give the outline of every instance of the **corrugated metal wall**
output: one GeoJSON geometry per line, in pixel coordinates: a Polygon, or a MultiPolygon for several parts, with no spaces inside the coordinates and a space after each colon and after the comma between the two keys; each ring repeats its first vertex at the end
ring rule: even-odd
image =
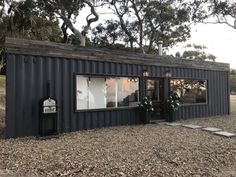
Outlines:
{"type": "MultiPolygon", "coordinates": [[[[175,115],[175,119],[182,119],[207,116],[222,115],[229,113],[229,102],[228,71],[211,71],[196,69],[161,67],[119,63],[114,63],[102,61],[90,61],[75,59],[43,57],[11,54],[7,54],[7,112],[7,120],[6,137],[13,137],[33,135],[38,135],[39,101],[41,98],[46,96],[46,90],[47,80],[51,81],[51,96],[57,99],[60,107],[58,113],[59,119],[58,124],[60,132],[64,132],[95,128],[118,125],[133,124],[137,124],[141,122],[141,117],[139,113],[136,109],[121,109],[80,112],[75,112],[74,107],[75,96],[74,81],[74,74],[80,74],[116,75],[119,76],[139,76],[144,69],[147,69],[152,77],[163,77],[164,73],[168,70],[172,72],[172,77],[206,79],[208,80],[208,105],[183,106],[175,115]]],[[[145,94],[144,80],[141,79],[140,94],[142,98],[145,94]]]]}

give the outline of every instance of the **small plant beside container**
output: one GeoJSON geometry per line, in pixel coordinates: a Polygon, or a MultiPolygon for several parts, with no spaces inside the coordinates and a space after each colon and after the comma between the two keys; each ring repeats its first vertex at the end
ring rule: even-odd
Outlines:
{"type": "Polygon", "coordinates": [[[164,103],[166,111],[166,113],[168,117],[168,121],[171,122],[173,121],[173,112],[175,112],[179,109],[180,103],[180,98],[177,93],[173,92],[172,92],[164,103]]]}
{"type": "Polygon", "coordinates": [[[140,110],[143,114],[143,121],[144,123],[148,123],[150,122],[151,114],[154,110],[152,102],[150,98],[148,97],[144,97],[144,98],[139,104],[139,108],[140,110]]]}

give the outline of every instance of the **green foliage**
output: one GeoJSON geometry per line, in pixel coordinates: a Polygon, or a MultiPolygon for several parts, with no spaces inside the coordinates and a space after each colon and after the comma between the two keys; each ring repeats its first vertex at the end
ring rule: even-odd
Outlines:
{"type": "Polygon", "coordinates": [[[139,103],[139,107],[141,111],[146,112],[153,112],[154,110],[152,102],[150,98],[148,97],[144,97],[144,99],[139,103]]]}
{"type": "Polygon", "coordinates": [[[95,44],[105,46],[107,45],[108,47],[110,44],[114,45],[120,35],[121,31],[120,27],[117,21],[111,20],[107,20],[104,25],[101,23],[96,26],[92,31],[92,40],[93,44],[95,44]]]}
{"type": "Polygon", "coordinates": [[[176,52],[175,56],[178,58],[182,56],[181,55],[180,52],[176,52]]]}
{"type": "Polygon", "coordinates": [[[164,47],[169,47],[183,41],[187,40],[190,36],[189,15],[188,10],[181,1],[167,0],[148,1],[138,0],[127,0],[123,1],[115,0],[111,1],[107,0],[109,7],[114,13],[117,16],[118,20],[111,20],[107,21],[103,24],[99,24],[93,32],[92,38],[96,44],[107,45],[118,43],[121,41],[125,42],[125,45],[131,48],[131,50],[135,47],[139,47],[141,51],[149,53],[155,51],[158,41],[163,41],[164,47]]]}
{"type": "Polygon", "coordinates": [[[211,54],[207,54],[203,51],[198,51],[191,50],[187,51],[184,51],[183,55],[182,56],[182,57],[187,59],[191,59],[204,60],[202,61],[206,60],[210,60],[215,61],[216,57],[215,56],[211,54]]]}
{"type": "Polygon", "coordinates": [[[233,68],[230,72],[230,75],[236,75],[236,70],[234,69],[233,68]]]}
{"type": "Polygon", "coordinates": [[[142,1],[144,0],[121,0],[104,0],[106,1],[98,0],[69,0],[26,0],[22,1],[14,0],[0,0],[0,37],[11,36],[31,39],[67,42],[71,42],[77,44],[83,44],[85,38],[88,45],[113,47],[124,48],[130,47],[132,51],[135,47],[144,52],[154,52],[158,41],[161,40],[164,42],[164,46],[168,47],[180,42],[184,41],[190,37],[190,28],[189,23],[190,17],[188,12],[189,10],[181,0],[176,1],[172,0],[142,1]],[[109,19],[104,24],[100,24],[92,30],[92,45],[88,40],[87,35],[90,29],[92,23],[98,20],[98,15],[95,10],[95,6],[105,6],[113,10],[114,14],[119,18],[116,20],[109,19]],[[87,23],[81,31],[77,29],[74,24],[78,20],[80,12],[85,6],[89,8],[91,13],[85,18],[87,23]],[[68,28],[73,34],[69,40],[68,28]],[[63,20],[61,24],[59,24],[59,20],[63,20]]]}
{"type": "Polygon", "coordinates": [[[146,33],[150,40],[154,40],[154,43],[157,43],[159,41],[163,41],[163,46],[166,47],[172,46],[179,42],[182,42],[187,40],[190,36],[189,16],[188,11],[181,2],[170,0],[165,0],[163,1],[149,1],[151,2],[147,3],[147,6],[144,10],[145,14],[144,17],[145,25],[147,25],[147,29],[145,29],[145,33],[146,33]],[[152,39],[151,35],[153,34],[155,35],[152,39]]]}
{"type": "Polygon", "coordinates": [[[215,61],[216,58],[217,57],[212,54],[207,53],[204,51],[208,48],[206,46],[202,45],[191,44],[187,44],[185,48],[188,49],[184,51],[182,55],[178,52],[175,56],[178,57],[182,57],[186,59],[199,60],[203,60],[201,61],[208,60],[215,61]]]}
{"type": "Polygon", "coordinates": [[[0,38],[3,38],[7,36],[12,37],[17,37],[24,38],[41,40],[60,41],[61,33],[61,32],[58,26],[59,22],[49,14],[47,14],[40,10],[37,5],[37,1],[31,0],[27,0],[23,1],[13,1],[7,5],[10,7],[8,8],[8,12],[3,14],[1,19],[0,22],[0,38]]]}
{"type": "Polygon", "coordinates": [[[169,112],[174,112],[178,110],[180,105],[180,98],[177,93],[174,92],[170,94],[170,95],[165,102],[166,108],[168,113],[169,112]]]}
{"type": "Polygon", "coordinates": [[[236,92],[236,71],[235,70],[231,70],[230,75],[230,91],[232,92],[236,92]]]}
{"type": "Polygon", "coordinates": [[[236,1],[234,0],[223,0],[225,1],[219,0],[190,0],[188,3],[189,9],[191,9],[192,20],[196,22],[210,23],[215,24],[225,24],[235,29],[236,29],[236,1]]]}
{"type": "Polygon", "coordinates": [[[99,17],[98,13],[96,12],[95,5],[96,2],[104,2],[101,0],[91,0],[93,1],[87,0],[38,0],[39,4],[40,7],[50,14],[54,14],[54,16],[62,21],[61,29],[63,33],[63,38],[62,42],[66,43],[67,41],[68,43],[68,35],[67,30],[70,29],[70,30],[80,43],[81,47],[86,45],[86,38],[89,31],[92,23],[98,21],[99,17]],[[90,13],[91,14],[87,15],[86,20],[87,24],[84,26],[82,30],[77,29],[75,25],[74,25],[76,22],[79,15],[81,11],[87,5],[90,9],[90,13]]]}

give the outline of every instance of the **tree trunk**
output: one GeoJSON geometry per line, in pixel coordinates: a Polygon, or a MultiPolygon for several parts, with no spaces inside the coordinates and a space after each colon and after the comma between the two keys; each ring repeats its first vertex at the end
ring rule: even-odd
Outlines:
{"type": "Polygon", "coordinates": [[[142,21],[141,23],[139,22],[140,31],[139,42],[140,49],[141,49],[143,54],[145,54],[145,51],[143,47],[143,30],[142,21]]]}
{"type": "Polygon", "coordinates": [[[137,10],[136,2],[133,0],[130,2],[132,3],[132,7],[134,10],[134,12],[138,20],[138,24],[140,32],[139,30],[139,40],[138,44],[143,53],[145,54],[145,51],[143,47],[143,19],[141,18],[139,13],[140,13],[138,9],[137,10]]]}
{"type": "Polygon", "coordinates": [[[132,52],[133,50],[133,41],[130,41],[130,46],[132,52]]]}
{"type": "Polygon", "coordinates": [[[81,32],[75,28],[75,27],[72,23],[69,17],[70,17],[70,13],[68,17],[65,16],[65,13],[63,13],[59,11],[56,12],[61,18],[66,26],[67,27],[74,33],[75,37],[79,39],[81,43],[81,46],[85,46],[86,36],[87,33],[90,27],[91,23],[96,22],[99,18],[98,14],[96,13],[95,8],[92,3],[88,0],[84,0],[84,3],[88,5],[89,6],[91,10],[91,14],[89,15],[87,16],[86,21],[87,21],[87,25],[85,26],[83,31],[81,32]],[[94,15],[95,17],[89,19],[89,17],[90,15],[94,15]]]}
{"type": "Polygon", "coordinates": [[[149,44],[148,53],[150,53],[152,48],[155,37],[155,32],[152,32],[151,35],[150,39],[148,40],[150,40],[149,44]]]}
{"type": "Polygon", "coordinates": [[[61,29],[63,33],[63,41],[61,42],[66,43],[67,43],[68,38],[67,29],[63,24],[61,28],[61,29]]]}

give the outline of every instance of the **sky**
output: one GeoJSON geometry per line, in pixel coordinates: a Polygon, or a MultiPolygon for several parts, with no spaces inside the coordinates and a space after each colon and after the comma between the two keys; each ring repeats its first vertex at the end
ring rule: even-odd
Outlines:
{"type": "Polygon", "coordinates": [[[175,51],[183,50],[183,46],[188,43],[192,43],[204,45],[208,48],[207,51],[208,52],[216,56],[217,57],[216,61],[219,62],[230,63],[230,67],[233,69],[236,69],[236,29],[234,29],[226,25],[222,24],[199,24],[195,25],[192,25],[192,27],[191,38],[184,44],[180,44],[174,48],[173,53],[177,52],[175,51]]]}
{"type": "MultiPolygon", "coordinates": [[[[184,43],[180,43],[176,45],[173,49],[169,50],[167,54],[173,54],[173,55],[178,51],[182,52],[184,50],[184,46],[187,44],[192,44],[203,45],[207,47],[207,48],[206,52],[214,55],[217,57],[216,60],[218,62],[229,63],[231,68],[232,69],[236,69],[236,29],[234,29],[224,24],[197,24],[191,26],[191,38],[187,41],[184,43]]],[[[86,24],[86,17],[90,10],[86,8],[81,12],[79,17],[80,21],[77,22],[75,26],[79,28],[86,24]]],[[[106,19],[111,17],[113,15],[109,14],[105,14],[101,13],[99,17],[99,22],[93,23],[92,26],[93,27],[100,23],[106,19]]],[[[99,11],[104,11],[104,9],[100,9],[99,11]]]]}

